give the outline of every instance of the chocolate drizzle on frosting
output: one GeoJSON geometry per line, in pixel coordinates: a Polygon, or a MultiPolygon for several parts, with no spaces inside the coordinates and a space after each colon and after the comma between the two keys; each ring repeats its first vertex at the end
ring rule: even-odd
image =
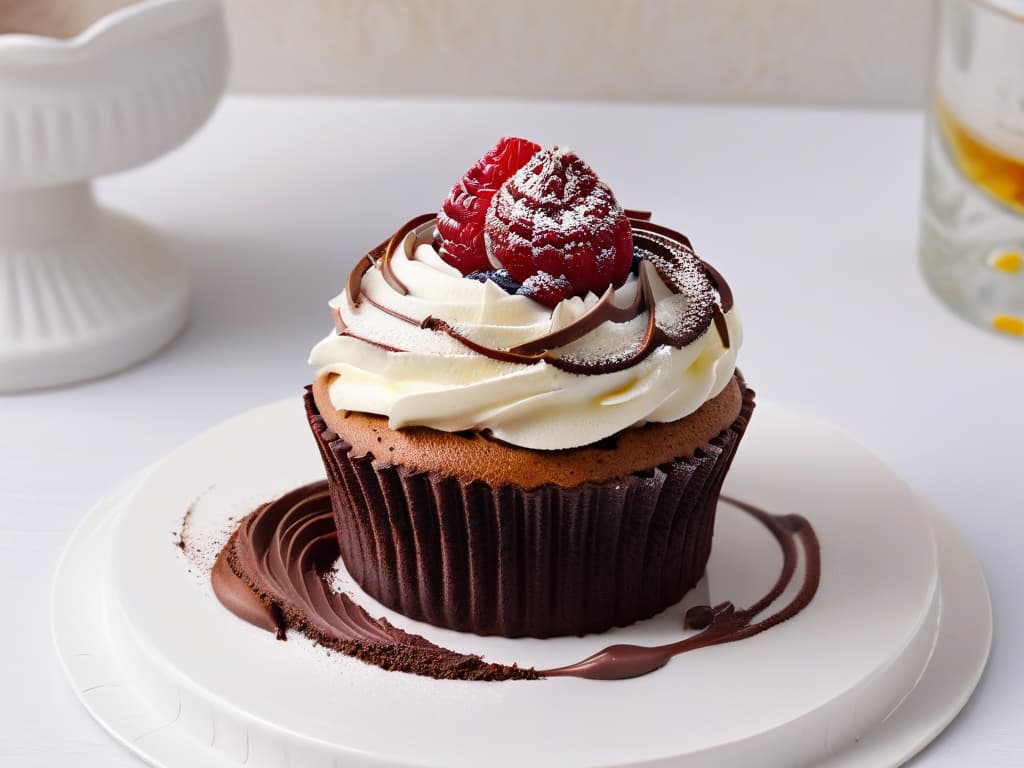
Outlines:
{"type": "Polygon", "coordinates": [[[734,304],[733,295],[727,282],[717,269],[706,262],[701,261],[702,265],[718,292],[720,297],[722,312],[728,312],[733,308],[734,304]]]}
{"type": "Polygon", "coordinates": [[[425,213],[411,219],[394,233],[385,246],[384,251],[377,265],[381,271],[384,280],[397,292],[402,295],[408,295],[408,289],[395,274],[391,266],[391,261],[395,251],[402,242],[409,232],[413,231],[429,222],[433,222],[436,218],[436,213],[425,213]]]}
{"type": "Polygon", "coordinates": [[[635,209],[624,209],[624,213],[634,224],[633,220],[644,222],[649,222],[652,216],[652,212],[635,209]]]}
{"type": "MultiPolygon", "coordinates": [[[[433,230],[428,234],[420,231],[437,217],[434,213],[421,214],[403,225],[384,243],[359,261],[348,277],[347,294],[349,305],[354,309],[364,299],[379,309],[402,321],[448,335],[472,351],[498,361],[530,365],[543,360],[570,373],[601,374],[622,370],[638,364],[660,346],[685,347],[704,334],[713,324],[726,349],[730,343],[725,315],[733,306],[732,292],[720,273],[697,257],[688,238],[672,229],[651,223],[649,212],[629,211],[635,246],[643,262],[648,262],[671,292],[685,296],[685,310],[674,328],[665,328],[657,324],[651,275],[641,266],[635,298],[624,306],[615,305],[611,287],[590,310],[564,327],[540,337],[507,349],[493,348],[470,339],[444,320],[430,316],[419,321],[371,300],[362,291],[362,278],[370,268],[377,267],[387,284],[400,295],[408,295],[408,289],[394,273],[391,264],[395,252],[411,231],[419,243],[433,241],[433,230]],[[591,361],[556,355],[553,351],[579,340],[604,323],[627,323],[644,313],[648,313],[648,322],[640,345],[621,357],[591,361]]],[[[351,335],[342,327],[339,334],[351,335]]]]}
{"type": "Polygon", "coordinates": [[[361,258],[348,276],[346,284],[346,294],[350,308],[357,307],[362,297],[361,285],[363,277],[369,269],[376,267],[380,270],[383,278],[391,288],[401,295],[408,295],[408,289],[395,274],[391,266],[391,261],[395,251],[408,233],[435,219],[437,214],[430,213],[417,216],[409,220],[385,241],[361,258]]]}
{"type": "MultiPolygon", "coordinates": [[[[650,222],[647,218],[630,218],[634,231],[638,229],[659,235],[671,242],[682,244],[690,253],[694,253],[691,242],[688,237],[673,229],[650,222]]],[[[703,260],[699,260],[701,266],[719,294],[720,308],[723,313],[731,311],[734,305],[733,295],[730,287],[725,279],[717,269],[703,260]]]]}
{"type": "MultiPolygon", "coordinates": [[[[332,315],[337,335],[346,336],[378,348],[391,352],[402,352],[402,349],[370,339],[352,332],[345,323],[340,311],[336,308],[332,308],[332,315]]],[[[367,298],[368,301],[373,302],[367,298]]]]}
{"type": "Polygon", "coordinates": [[[484,680],[537,679],[543,677],[569,676],[601,680],[622,679],[646,674],[660,668],[676,655],[753,636],[792,618],[812,601],[821,578],[820,546],[811,524],[799,515],[772,515],[748,503],[723,496],[722,499],[754,517],[772,534],[783,552],[783,567],[773,587],[755,604],[738,611],[731,602],[691,608],[683,621],[687,629],[701,631],[677,642],[656,646],[612,645],[577,663],[543,671],[487,662],[477,655],[463,654],[435,645],[421,636],[405,632],[382,618],[374,619],[348,595],[333,590],[329,583],[330,572],[339,555],[338,538],[326,482],[318,482],[292,491],[254,511],[243,520],[218,557],[210,577],[214,592],[226,608],[247,622],[285,638],[287,629],[296,629],[321,644],[387,670],[402,671],[441,679],[484,680]],[[798,592],[784,605],[759,619],[784,594],[795,579],[800,560],[805,564],[798,592]]]}
{"type": "Polygon", "coordinates": [[[647,212],[631,212],[629,217],[631,225],[634,229],[638,228],[645,231],[658,234],[670,240],[675,241],[683,245],[688,251],[693,252],[693,248],[691,242],[688,237],[677,231],[668,227],[650,222],[651,213],[647,212]]]}
{"type": "Polygon", "coordinates": [[[346,284],[346,295],[349,306],[353,308],[357,307],[362,298],[361,285],[363,277],[368,270],[374,266],[374,260],[371,254],[376,252],[380,249],[376,249],[361,258],[349,275],[346,284]]]}
{"type": "Polygon", "coordinates": [[[730,338],[726,319],[720,307],[716,304],[712,305],[713,317],[713,321],[725,348],[729,348],[730,344],[730,338]]]}
{"type": "MultiPolygon", "coordinates": [[[[510,351],[525,354],[536,354],[568,344],[582,337],[605,322],[621,323],[630,321],[639,315],[643,308],[645,291],[641,282],[641,290],[637,291],[632,302],[622,307],[614,304],[612,288],[608,289],[596,305],[574,322],[558,330],[514,347],[510,351]]],[[[642,274],[640,279],[646,282],[647,276],[642,274]]]]}

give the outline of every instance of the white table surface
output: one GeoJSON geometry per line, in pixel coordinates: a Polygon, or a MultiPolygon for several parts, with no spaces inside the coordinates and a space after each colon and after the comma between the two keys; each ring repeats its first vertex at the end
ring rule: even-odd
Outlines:
{"type": "Polygon", "coordinates": [[[1024,766],[1024,613],[1019,609],[1024,576],[1024,345],[967,326],[932,299],[918,275],[915,253],[922,128],[920,114],[786,109],[500,103],[341,101],[229,98],[199,135],[173,154],[147,167],[99,183],[99,197],[162,228],[192,272],[194,301],[190,324],[161,355],[125,373],[79,386],[0,398],[0,592],[6,600],[0,644],[0,766],[139,766],[93,722],[64,682],[50,642],[49,593],[54,566],[74,526],[96,499],[131,474],[218,421],[265,402],[298,393],[311,376],[305,364],[307,349],[332,327],[325,302],[340,289],[353,261],[414,213],[435,209],[466,167],[502,134],[527,136],[544,144],[570,143],[610,182],[620,200],[690,234],[698,250],[730,279],[746,327],[740,367],[761,395],[817,414],[860,440],[949,515],[969,540],[988,575],[995,611],[995,639],[989,667],[974,698],[953,726],[912,763],[922,768],[1024,766]]]}

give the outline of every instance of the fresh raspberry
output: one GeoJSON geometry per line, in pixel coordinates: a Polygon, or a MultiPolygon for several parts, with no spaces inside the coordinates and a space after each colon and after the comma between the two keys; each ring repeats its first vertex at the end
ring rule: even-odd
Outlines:
{"type": "Polygon", "coordinates": [[[445,261],[467,275],[474,271],[490,269],[483,238],[485,218],[488,207],[498,188],[542,148],[526,139],[504,137],[466,172],[462,180],[451,189],[437,218],[437,228],[441,238],[440,254],[445,261]]]}
{"type": "Polygon", "coordinates": [[[628,219],[607,185],[573,152],[556,148],[537,153],[501,187],[488,208],[485,225],[485,240],[492,265],[505,267],[514,279],[522,283],[526,294],[549,307],[567,296],[603,293],[608,287],[621,285],[629,274],[633,258],[632,232],[628,219]],[[544,278],[531,281],[536,275],[544,278]]]}

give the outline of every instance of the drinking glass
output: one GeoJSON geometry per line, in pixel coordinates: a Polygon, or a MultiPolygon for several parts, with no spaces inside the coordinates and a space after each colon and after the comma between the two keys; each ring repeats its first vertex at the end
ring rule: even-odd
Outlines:
{"type": "Polygon", "coordinates": [[[1024,0],[936,0],[936,29],[933,80],[926,137],[920,249],[921,266],[926,279],[936,295],[965,318],[999,332],[1024,339],[1024,0]]]}

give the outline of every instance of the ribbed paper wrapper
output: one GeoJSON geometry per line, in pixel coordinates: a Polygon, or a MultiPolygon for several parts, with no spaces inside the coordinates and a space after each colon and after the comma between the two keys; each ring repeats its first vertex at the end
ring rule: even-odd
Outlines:
{"type": "Polygon", "coordinates": [[[514,485],[495,486],[376,461],[371,455],[352,456],[349,443],[329,430],[308,390],[305,398],[307,414],[325,464],[344,565],[359,585],[382,604],[411,618],[448,628],[488,635],[548,637],[599,632],[647,618],[680,600],[702,577],[710,553],[717,500],[725,476],[754,407],[754,391],[745,388],[741,413],[734,423],[693,455],[638,473],[569,488],[551,484],[528,490],[514,485]]]}

